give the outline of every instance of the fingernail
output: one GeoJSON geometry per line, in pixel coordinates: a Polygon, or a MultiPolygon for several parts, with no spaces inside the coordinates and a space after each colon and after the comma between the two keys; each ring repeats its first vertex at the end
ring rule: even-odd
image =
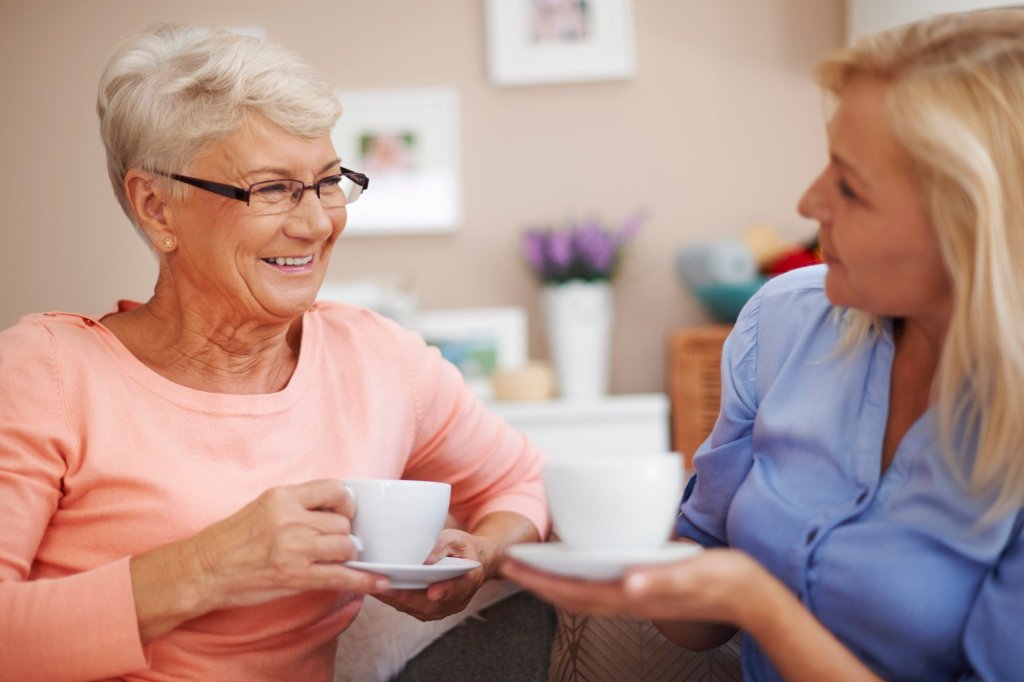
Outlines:
{"type": "Polygon", "coordinates": [[[639,573],[628,577],[627,578],[624,586],[627,593],[635,594],[639,594],[643,592],[647,589],[649,582],[647,578],[639,573]]]}

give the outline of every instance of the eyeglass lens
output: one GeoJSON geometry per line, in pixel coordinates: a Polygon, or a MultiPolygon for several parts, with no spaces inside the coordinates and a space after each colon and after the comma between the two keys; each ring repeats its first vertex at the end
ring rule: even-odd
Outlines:
{"type": "Polygon", "coordinates": [[[362,186],[345,175],[337,175],[324,178],[311,187],[297,180],[276,180],[257,183],[251,186],[249,204],[254,210],[271,213],[288,211],[299,202],[307,189],[319,195],[319,199],[323,207],[327,209],[341,208],[356,201],[362,192],[362,186]]]}

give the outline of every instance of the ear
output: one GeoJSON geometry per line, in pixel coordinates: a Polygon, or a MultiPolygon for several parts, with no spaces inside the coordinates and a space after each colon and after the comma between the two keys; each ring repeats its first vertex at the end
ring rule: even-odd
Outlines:
{"type": "Polygon", "coordinates": [[[128,202],[140,227],[155,248],[159,250],[162,242],[169,237],[173,239],[176,235],[170,220],[170,211],[167,203],[168,197],[166,191],[161,188],[150,173],[138,169],[129,169],[124,178],[124,188],[128,202]]]}

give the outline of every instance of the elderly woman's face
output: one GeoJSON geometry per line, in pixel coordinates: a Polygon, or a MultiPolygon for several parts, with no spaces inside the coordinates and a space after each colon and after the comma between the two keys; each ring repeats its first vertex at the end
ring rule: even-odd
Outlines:
{"type": "Polygon", "coordinates": [[[877,316],[908,317],[948,314],[951,302],[951,284],[941,258],[938,242],[912,181],[908,155],[896,139],[884,114],[885,82],[858,77],[846,87],[829,127],[830,162],[799,202],[800,214],[819,222],[821,248],[828,267],[825,286],[828,299],[835,305],[856,308],[877,316]]]}
{"type": "MultiPolygon", "coordinates": [[[[191,187],[184,201],[169,202],[170,222],[177,234],[178,247],[168,262],[174,279],[188,281],[188,289],[203,298],[194,302],[207,310],[223,312],[232,317],[260,321],[286,321],[301,315],[314,301],[328,266],[331,251],[346,222],[346,208],[324,208],[313,190],[306,191],[297,205],[275,215],[261,215],[242,202],[191,187]]],[[[309,185],[339,171],[339,161],[329,136],[308,140],[287,133],[264,121],[255,121],[230,136],[211,144],[187,170],[186,175],[245,188],[261,180],[298,179],[309,185]]]]}

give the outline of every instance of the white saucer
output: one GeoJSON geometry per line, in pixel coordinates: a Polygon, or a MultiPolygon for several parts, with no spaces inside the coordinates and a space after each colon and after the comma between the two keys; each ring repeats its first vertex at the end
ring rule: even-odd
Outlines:
{"type": "Polygon", "coordinates": [[[383,575],[389,577],[392,589],[424,589],[431,584],[458,576],[479,567],[480,563],[474,560],[452,557],[443,557],[437,563],[430,565],[393,564],[352,561],[344,563],[347,567],[383,575]]]}
{"type": "Polygon", "coordinates": [[[660,548],[647,550],[573,550],[560,543],[534,543],[513,545],[507,551],[512,558],[532,567],[549,573],[589,580],[613,580],[622,576],[628,568],[683,560],[694,556],[703,550],[702,546],[693,543],[671,542],[660,548]]]}

